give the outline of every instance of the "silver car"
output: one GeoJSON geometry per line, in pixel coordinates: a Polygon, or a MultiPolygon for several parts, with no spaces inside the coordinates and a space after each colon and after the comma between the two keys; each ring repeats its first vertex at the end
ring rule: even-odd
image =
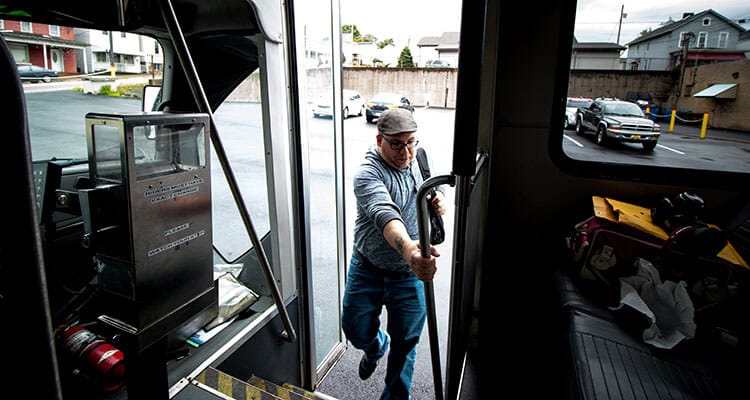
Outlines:
{"type": "MultiPolygon", "coordinates": [[[[342,92],[343,96],[342,117],[347,118],[350,116],[362,116],[365,111],[365,100],[359,92],[345,88],[342,92]]],[[[320,117],[332,117],[333,111],[330,95],[321,95],[318,98],[313,107],[313,116],[317,118],[320,117]]]]}

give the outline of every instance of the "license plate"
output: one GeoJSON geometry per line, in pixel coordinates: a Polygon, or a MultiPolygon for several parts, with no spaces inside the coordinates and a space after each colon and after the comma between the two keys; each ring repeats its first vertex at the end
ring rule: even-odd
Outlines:
{"type": "Polygon", "coordinates": [[[642,137],[639,135],[632,135],[631,138],[634,139],[639,139],[642,137]]]}

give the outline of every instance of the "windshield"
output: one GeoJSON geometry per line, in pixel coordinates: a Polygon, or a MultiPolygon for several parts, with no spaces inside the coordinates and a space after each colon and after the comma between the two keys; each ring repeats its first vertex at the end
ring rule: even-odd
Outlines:
{"type": "Polygon", "coordinates": [[[624,116],[643,117],[643,113],[641,109],[636,105],[632,103],[620,103],[616,104],[610,104],[604,105],[603,110],[605,114],[610,114],[624,116]]]}

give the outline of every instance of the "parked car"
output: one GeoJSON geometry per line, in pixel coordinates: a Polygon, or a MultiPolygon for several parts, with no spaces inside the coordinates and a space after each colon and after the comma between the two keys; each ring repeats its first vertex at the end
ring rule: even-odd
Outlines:
{"type": "MultiPolygon", "coordinates": [[[[365,99],[359,92],[349,89],[345,89],[342,91],[343,99],[342,114],[343,118],[347,118],[350,116],[362,116],[365,111],[365,99]]],[[[333,112],[331,101],[332,99],[330,95],[319,96],[313,108],[313,113],[314,117],[332,117],[333,112]]]]}
{"type": "Polygon", "coordinates": [[[626,100],[635,103],[641,107],[641,109],[645,109],[647,107],[654,105],[651,95],[647,92],[628,91],[626,96],[626,100]]]}
{"type": "Polygon", "coordinates": [[[567,97],[566,106],[565,119],[563,123],[563,129],[573,128],[576,124],[576,120],[577,110],[580,108],[588,108],[594,100],[590,98],[580,97],[567,97]]]}
{"type": "Polygon", "coordinates": [[[595,142],[600,145],[604,145],[610,140],[629,143],[641,143],[645,151],[652,151],[656,146],[661,133],[659,124],[645,117],[643,110],[635,103],[609,98],[598,98],[587,108],[579,108],[576,120],[576,133],[581,136],[588,130],[596,131],[595,142]]]}
{"type": "Polygon", "coordinates": [[[446,61],[438,59],[434,60],[427,60],[425,64],[425,68],[447,68],[452,67],[450,63],[446,61]]]}
{"type": "Polygon", "coordinates": [[[413,113],[415,109],[410,100],[406,96],[402,94],[381,92],[376,94],[366,102],[366,121],[369,123],[373,123],[380,115],[384,111],[391,108],[405,108],[413,113]]]}
{"type": "Polygon", "coordinates": [[[34,83],[42,81],[46,82],[50,82],[53,78],[57,78],[58,74],[56,71],[35,65],[27,64],[20,64],[16,66],[20,77],[23,82],[29,81],[34,83]]]}

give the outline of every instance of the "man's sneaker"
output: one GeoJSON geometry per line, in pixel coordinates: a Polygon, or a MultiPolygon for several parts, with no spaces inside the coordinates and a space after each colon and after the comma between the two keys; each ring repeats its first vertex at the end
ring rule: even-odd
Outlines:
{"type": "Polygon", "coordinates": [[[378,364],[378,361],[372,362],[367,361],[366,355],[363,355],[360,361],[358,370],[360,379],[367,380],[374,372],[378,364]]]}
{"type": "MultiPolygon", "coordinates": [[[[362,380],[366,380],[372,375],[376,368],[379,360],[371,361],[368,360],[366,354],[363,355],[360,361],[358,370],[359,376],[362,380]]],[[[383,355],[387,351],[390,343],[390,339],[387,335],[385,342],[383,346],[383,355]]]]}

